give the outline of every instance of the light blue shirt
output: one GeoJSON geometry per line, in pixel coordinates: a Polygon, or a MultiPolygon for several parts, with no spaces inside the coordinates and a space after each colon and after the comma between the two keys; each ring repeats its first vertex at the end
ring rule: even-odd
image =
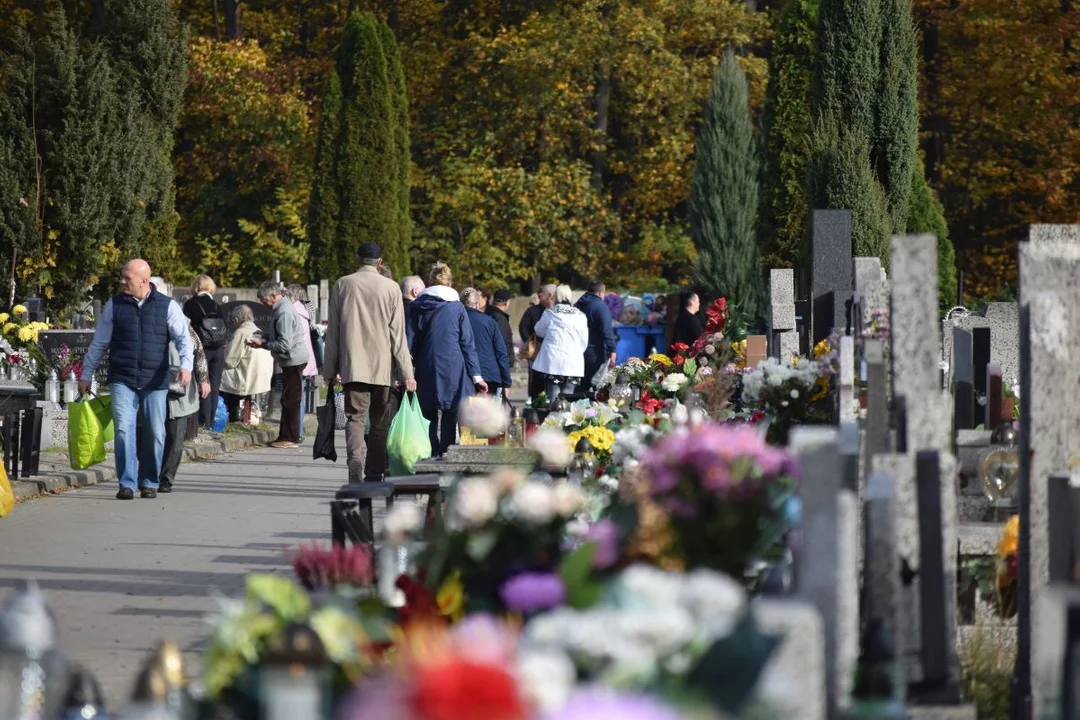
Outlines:
{"type": "MultiPolygon", "coordinates": [[[[113,305],[111,299],[106,304],[97,323],[93,340],[83,359],[82,381],[89,383],[111,342],[113,327],[113,305]]],[[[193,367],[194,355],[194,347],[188,332],[188,321],[179,304],[170,298],[166,298],[168,302],[167,321],[170,337],[179,352],[181,369],[191,371],[193,367]]],[[[146,297],[137,303],[140,308],[145,303],[146,297]]]]}

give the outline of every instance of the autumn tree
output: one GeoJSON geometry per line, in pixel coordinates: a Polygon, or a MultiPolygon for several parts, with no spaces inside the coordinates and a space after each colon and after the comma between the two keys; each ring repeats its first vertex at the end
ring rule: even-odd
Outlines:
{"type": "MultiPolygon", "coordinates": [[[[336,92],[335,83],[341,87],[341,100],[338,118],[321,118],[318,175],[314,178],[315,200],[309,209],[311,248],[309,269],[332,281],[355,270],[355,248],[367,240],[382,245],[385,263],[398,275],[410,270],[400,192],[402,158],[407,140],[395,133],[396,114],[387,67],[387,51],[383,48],[378,23],[371,15],[358,14],[351,18],[342,39],[334,72],[337,78],[331,77],[327,93],[336,92]],[[326,162],[327,147],[336,147],[336,159],[326,162]],[[328,225],[326,209],[335,205],[337,212],[328,225]],[[336,130],[335,140],[328,134],[336,130]]],[[[324,102],[324,110],[337,104],[334,99],[324,102]]]]}
{"type": "Polygon", "coordinates": [[[759,167],[749,104],[747,79],[733,52],[729,50],[724,55],[704,111],[704,119],[698,135],[689,205],[691,228],[698,256],[695,274],[698,284],[715,297],[727,296],[747,320],[755,322],[760,314],[763,295],[762,272],[755,230],[758,202],[759,167]]]}
{"type": "Polygon", "coordinates": [[[770,268],[795,267],[803,263],[806,257],[805,239],[808,210],[804,188],[807,139],[812,130],[811,95],[819,0],[787,0],[781,13],[774,38],[769,66],[768,88],[762,113],[763,145],[762,201],[759,216],[759,239],[765,266],[770,268]]]}
{"type": "Polygon", "coordinates": [[[937,237],[938,260],[939,309],[944,313],[955,304],[957,292],[956,263],[955,252],[950,238],[943,207],[936,193],[927,180],[923,163],[920,157],[912,169],[910,185],[909,209],[906,228],[907,234],[918,234],[931,233],[937,237]]]}
{"type": "Polygon", "coordinates": [[[393,190],[396,215],[393,228],[397,231],[394,239],[399,257],[390,260],[401,274],[410,272],[408,256],[412,246],[412,224],[410,212],[411,178],[411,158],[409,132],[409,113],[406,82],[397,43],[392,30],[385,22],[380,22],[378,26],[380,44],[386,61],[387,73],[391,104],[391,120],[393,140],[392,155],[393,190]]]}

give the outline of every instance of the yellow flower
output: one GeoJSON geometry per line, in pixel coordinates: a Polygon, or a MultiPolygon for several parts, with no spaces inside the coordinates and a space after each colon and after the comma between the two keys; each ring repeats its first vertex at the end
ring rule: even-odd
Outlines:
{"type": "Polygon", "coordinates": [[[453,622],[458,622],[463,617],[465,608],[465,594],[463,585],[461,581],[459,572],[455,571],[440,587],[436,596],[437,604],[442,615],[447,617],[453,622]]]}
{"type": "Polygon", "coordinates": [[[814,359],[817,359],[831,351],[831,346],[826,338],[814,345],[813,354],[814,359]]]}
{"type": "Polygon", "coordinates": [[[999,558],[1004,559],[1010,555],[1017,552],[1019,528],[1019,519],[1018,515],[1013,515],[1005,525],[1000,539],[997,548],[999,558]]]}
{"type": "Polygon", "coordinates": [[[575,431],[568,436],[568,443],[572,452],[576,447],[578,442],[583,438],[587,439],[594,450],[605,452],[610,451],[613,446],[615,436],[613,432],[606,427],[598,426],[590,426],[581,430],[575,431]]]}
{"type": "Polygon", "coordinates": [[[18,330],[20,326],[15,323],[9,322],[3,325],[3,335],[9,335],[18,330]]]}
{"type": "Polygon", "coordinates": [[[28,310],[25,305],[15,305],[11,312],[15,315],[23,315],[28,314],[28,310]]]}
{"type": "Polygon", "coordinates": [[[0,325],[6,324],[10,319],[10,315],[7,313],[0,313],[0,325]]]}
{"type": "Polygon", "coordinates": [[[21,341],[26,342],[33,342],[37,340],[37,333],[36,329],[30,326],[24,326],[19,329],[18,336],[21,341]]]}
{"type": "Polygon", "coordinates": [[[667,355],[658,353],[649,356],[648,359],[650,361],[665,366],[669,366],[673,365],[673,362],[667,355]]]}

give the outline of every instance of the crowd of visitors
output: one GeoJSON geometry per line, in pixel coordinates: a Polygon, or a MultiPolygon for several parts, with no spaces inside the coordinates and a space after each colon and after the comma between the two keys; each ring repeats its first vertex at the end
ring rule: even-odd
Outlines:
{"type": "MultiPolygon", "coordinates": [[[[272,314],[266,335],[257,325],[251,307],[240,304],[225,317],[215,297],[217,288],[211,276],[198,274],[182,307],[168,295],[168,285],[141,259],[126,263],[119,281],[123,290],[105,305],[83,365],[79,392],[89,393],[93,375],[107,353],[120,500],[172,492],[185,440],[216,424],[220,398],[230,423],[250,420],[240,408],[277,384],[281,391],[278,435],[271,447],[293,449],[302,441],[305,399],[320,373],[328,386],[343,388],[349,482],[374,481],[386,476],[388,464],[386,441],[390,423],[404,392],[416,392],[422,413],[429,421],[433,455],[443,455],[458,439],[458,410],[471,396],[488,394],[504,400],[513,383],[511,371],[516,354],[508,307],[513,293],[504,289],[491,293],[474,288],[454,290],[452,268],[441,262],[431,267],[426,281],[414,275],[395,283],[376,243],[366,242],[357,251],[358,271],[337,280],[330,295],[324,339],[317,328],[315,310],[302,286],[266,281],[258,289],[257,298],[272,314]]],[[[544,285],[518,324],[525,358],[531,360],[529,395],[571,395],[586,388],[615,362],[615,340],[603,282],[593,282],[575,306],[570,286],[544,285]]],[[[684,311],[695,311],[688,298],[684,311]]]]}

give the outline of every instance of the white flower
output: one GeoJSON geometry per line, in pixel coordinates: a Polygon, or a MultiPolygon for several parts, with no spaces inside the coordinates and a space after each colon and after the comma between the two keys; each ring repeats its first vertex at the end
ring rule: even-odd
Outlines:
{"type": "Polygon", "coordinates": [[[528,447],[538,453],[544,466],[553,469],[564,469],[570,458],[571,451],[565,435],[562,431],[549,428],[539,428],[531,437],[528,442],[528,447]]]}
{"type": "Polygon", "coordinates": [[[420,530],[422,525],[423,519],[418,506],[414,503],[399,503],[394,505],[386,515],[383,525],[384,530],[391,543],[398,542],[420,530]]]}
{"type": "Polygon", "coordinates": [[[663,388],[669,392],[676,392],[684,387],[690,382],[689,378],[683,373],[671,373],[665,377],[661,384],[663,388]]]}
{"type": "Polygon", "coordinates": [[[566,533],[568,537],[578,542],[583,541],[589,532],[590,524],[584,517],[579,516],[572,519],[566,526],[566,533]]]}
{"type": "Polygon", "coordinates": [[[602,426],[606,426],[615,420],[619,418],[619,412],[615,407],[608,404],[594,403],[593,406],[596,411],[596,416],[602,426]]]}
{"type": "Polygon", "coordinates": [[[671,421],[677,425],[682,425],[687,424],[690,420],[690,414],[687,406],[679,402],[671,413],[671,421]]]}
{"type": "Polygon", "coordinates": [[[479,526],[491,519],[496,513],[498,509],[498,493],[495,485],[491,480],[481,477],[471,477],[461,481],[454,492],[452,510],[454,516],[469,526],[479,526]]]}
{"type": "Polygon", "coordinates": [[[545,713],[557,711],[566,704],[576,684],[576,668],[565,652],[552,648],[527,648],[518,653],[516,673],[519,686],[525,696],[538,708],[545,713]]]}
{"type": "Polygon", "coordinates": [[[790,390],[790,395],[792,399],[798,399],[800,395],[799,390],[795,389],[790,390]]]}
{"type": "Polygon", "coordinates": [[[681,574],[671,573],[645,564],[636,564],[623,571],[619,577],[618,583],[633,596],[645,602],[649,608],[657,610],[677,605],[680,592],[681,574]]]}
{"type": "Polygon", "coordinates": [[[704,348],[705,352],[709,355],[715,354],[716,350],[715,346],[711,344],[707,344],[704,348]]]}
{"type": "Polygon", "coordinates": [[[746,594],[744,588],[728,576],[708,569],[699,569],[686,574],[681,590],[680,601],[694,616],[699,626],[709,634],[710,639],[719,639],[728,635],[735,626],[746,606],[746,594]]]}
{"type": "Polygon", "coordinates": [[[510,496],[510,505],[515,515],[529,522],[540,525],[550,522],[555,514],[555,506],[553,490],[544,483],[529,481],[516,488],[510,496]]]}
{"type": "Polygon", "coordinates": [[[554,487],[553,494],[554,507],[556,512],[561,516],[566,517],[570,517],[576,514],[585,504],[585,497],[580,488],[567,482],[561,482],[554,487]]]}
{"type": "Polygon", "coordinates": [[[1011,387],[1013,394],[1018,401],[1021,397],[1020,390],[1020,385],[1018,381],[1014,381],[1011,387]]]}
{"type": "Polygon", "coordinates": [[[781,406],[785,408],[790,406],[788,405],[790,405],[789,401],[785,400],[781,402],[781,406]]]}
{"type": "Polygon", "coordinates": [[[469,429],[476,437],[483,438],[497,437],[505,433],[509,420],[509,413],[507,407],[498,399],[486,397],[472,397],[464,401],[459,410],[459,424],[469,429]]]}
{"type": "Polygon", "coordinates": [[[603,474],[597,481],[599,486],[603,489],[609,492],[614,492],[618,490],[619,484],[618,479],[614,478],[607,474],[603,474]]]}

